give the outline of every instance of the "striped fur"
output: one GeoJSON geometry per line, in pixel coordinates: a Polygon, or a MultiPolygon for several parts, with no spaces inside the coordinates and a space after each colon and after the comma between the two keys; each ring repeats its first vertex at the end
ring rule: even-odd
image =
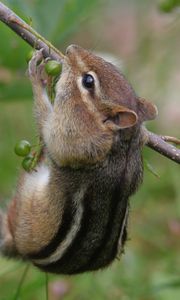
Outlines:
{"type": "Polygon", "coordinates": [[[68,175],[70,181],[74,182],[73,189],[78,191],[70,195],[66,202],[68,205],[64,210],[64,214],[61,225],[58,232],[48,245],[39,252],[35,254],[30,254],[29,257],[35,265],[44,271],[54,273],[75,274],[98,269],[109,265],[118,254],[123,251],[124,244],[127,237],[127,218],[129,205],[128,200],[129,195],[134,191],[142,175],[141,160],[140,151],[132,152],[129,150],[127,155],[121,144],[121,153],[116,154],[112,159],[111,155],[106,162],[99,166],[87,171],[76,170],[76,174],[71,170],[54,166],[59,176],[59,180],[64,181],[68,175]],[[138,157],[131,179],[128,178],[125,185],[125,177],[126,169],[135,155],[138,157]],[[69,213],[69,225],[68,230],[63,230],[63,224],[66,223],[66,209],[69,213]],[[123,168],[118,155],[127,157],[123,168]],[[87,186],[84,186],[83,179],[88,177],[87,186]],[[132,188],[126,191],[126,184],[132,188]],[[78,201],[74,200],[77,196],[78,201]]]}
{"type": "Polygon", "coordinates": [[[41,76],[42,64],[38,68],[38,62],[42,57],[42,51],[38,51],[33,57],[29,65],[29,75],[32,83],[35,100],[35,113],[39,134],[44,144],[45,157],[48,163],[42,160],[34,171],[22,175],[14,198],[9,206],[8,212],[0,214],[0,250],[4,255],[14,257],[18,256],[28,260],[43,271],[61,274],[73,274],[100,269],[109,265],[118,254],[122,253],[127,236],[127,222],[129,207],[129,198],[136,190],[142,180],[143,172],[141,153],[142,144],[141,125],[143,121],[155,116],[155,110],[151,104],[138,99],[132,88],[122,74],[118,72],[114,66],[91,53],[77,46],[73,45],[67,49],[63,64],[62,74],[56,85],[56,94],[53,106],[48,99],[41,76]],[[83,80],[88,73],[94,78],[93,88],[88,90],[83,80]]]}

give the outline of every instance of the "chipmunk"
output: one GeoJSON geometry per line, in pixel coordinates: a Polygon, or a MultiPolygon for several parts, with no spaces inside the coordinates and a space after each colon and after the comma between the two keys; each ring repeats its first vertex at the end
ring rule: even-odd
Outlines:
{"type": "Polygon", "coordinates": [[[137,189],[142,181],[143,171],[141,150],[143,145],[143,135],[141,130],[143,121],[154,119],[158,113],[155,106],[146,100],[139,98],[123,75],[111,64],[90,52],[76,45],[72,45],[67,48],[62,65],[62,73],[56,85],[56,92],[54,104],[49,101],[42,75],[42,64],[37,64],[42,58],[42,50],[36,52],[29,64],[29,75],[32,85],[35,101],[35,117],[39,135],[44,144],[46,159],[41,160],[35,170],[30,172],[24,172],[20,177],[16,192],[6,212],[0,212],[0,252],[5,256],[29,260],[43,271],[60,274],[75,274],[107,267],[122,251],[127,237],[127,223],[129,207],[129,198],[137,189]]]}

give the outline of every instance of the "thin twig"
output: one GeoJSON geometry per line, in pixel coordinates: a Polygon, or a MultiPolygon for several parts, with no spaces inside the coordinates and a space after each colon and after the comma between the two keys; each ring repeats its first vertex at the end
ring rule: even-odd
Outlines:
{"type": "MultiPolygon", "coordinates": [[[[49,57],[56,60],[61,61],[63,60],[64,56],[61,52],[54,47],[50,42],[46,40],[41,36],[30,26],[26,23],[20,18],[12,11],[1,2],[0,3],[0,20],[3,22],[19,35],[23,39],[35,49],[39,49],[43,48],[43,52],[44,58],[49,57]]],[[[160,136],[149,131],[143,128],[143,135],[145,139],[145,145],[174,161],[180,165],[180,150],[167,142],[171,142],[179,145],[179,140],[173,137],[160,136]]]]}
{"type": "Polygon", "coordinates": [[[180,149],[176,148],[175,146],[170,144],[166,142],[162,136],[156,134],[149,131],[145,128],[143,128],[143,135],[145,139],[145,145],[149,147],[163,155],[179,164],[180,164],[180,149]]]}
{"type": "Polygon", "coordinates": [[[161,137],[164,141],[178,145],[180,145],[180,139],[174,137],[168,136],[161,136],[161,137]]]}

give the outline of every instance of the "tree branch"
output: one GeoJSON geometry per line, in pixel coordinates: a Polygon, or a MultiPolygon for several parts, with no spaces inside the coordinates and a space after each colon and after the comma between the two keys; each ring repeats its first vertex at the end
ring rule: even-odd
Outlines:
{"type": "MultiPolygon", "coordinates": [[[[20,18],[12,11],[1,2],[0,3],[0,20],[8,26],[14,31],[23,39],[34,48],[38,50],[43,48],[43,52],[44,58],[50,57],[55,60],[62,61],[65,56],[48,41],[46,40],[40,35],[30,26],[26,23],[20,18]]],[[[179,140],[173,137],[161,136],[155,134],[149,131],[145,128],[142,128],[145,141],[145,145],[149,147],[172,160],[180,165],[180,150],[174,146],[168,143],[169,142],[176,143],[174,144],[179,144],[179,140]]]]}
{"type": "Polygon", "coordinates": [[[179,144],[179,140],[173,137],[161,136],[156,134],[149,131],[145,128],[143,128],[143,135],[145,139],[145,145],[156,151],[179,164],[180,164],[180,149],[179,149],[173,145],[169,144],[166,140],[174,143],[179,144]]]}
{"type": "Polygon", "coordinates": [[[64,58],[64,55],[48,41],[39,34],[30,26],[19,17],[11,10],[1,2],[0,3],[0,20],[4,23],[19,35],[26,42],[34,48],[38,50],[43,48],[43,54],[44,58],[50,57],[51,58],[55,60],[60,61],[64,58]]]}

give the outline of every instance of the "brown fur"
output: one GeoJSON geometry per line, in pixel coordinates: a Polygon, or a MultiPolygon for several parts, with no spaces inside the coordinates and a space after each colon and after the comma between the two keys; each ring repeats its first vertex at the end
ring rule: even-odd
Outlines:
{"type": "Polygon", "coordinates": [[[74,250],[70,251],[71,259],[78,256],[79,264],[67,257],[67,261],[60,261],[58,265],[49,267],[48,271],[59,273],[74,273],[99,268],[109,264],[116,254],[119,234],[122,239],[122,248],[126,238],[126,223],[123,227],[123,232],[119,232],[128,209],[128,198],[137,188],[142,179],[142,170],[141,149],[143,137],[141,135],[141,125],[144,120],[153,119],[157,112],[154,106],[150,103],[137,97],[132,88],[122,74],[118,72],[114,66],[86,50],[72,44],[67,50],[63,65],[62,74],[56,86],[56,98],[53,106],[48,99],[42,79],[42,73],[43,63],[37,68],[37,63],[42,55],[41,51],[37,52],[29,64],[29,75],[32,83],[35,100],[35,115],[39,134],[46,147],[46,151],[49,162],[47,167],[42,159],[37,168],[37,172],[26,173],[21,177],[16,194],[9,207],[7,214],[0,215],[0,238],[1,242],[0,249],[4,255],[14,256],[18,255],[23,258],[34,257],[42,250],[52,252],[47,246],[52,243],[57,250],[55,237],[60,240],[59,232],[65,235],[65,245],[70,245],[71,241],[67,239],[84,230],[78,222],[84,222],[84,229],[89,226],[89,231],[81,235],[82,248],[78,249],[79,242],[74,242],[74,250]],[[82,75],[90,72],[95,78],[95,88],[92,94],[82,86],[82,75]],[[101,238],[105,245],[106,253],[92,261],[93,251],[102,248],[100,244],[101,238]],[[113,232],[107,242],[107,234],[111,229],[105,227],[111,223],[113,232]],[[82,221],[75,212],[81,212],[81,204],[83,208],[83,216],[82,221]],[[72,232],[68,231],[68,221],[72,228],[72,232]],[[88,210],[92,218],[88,221],[88,210]],[[87,212],[87,218],[83,217],[87,212]]]}

